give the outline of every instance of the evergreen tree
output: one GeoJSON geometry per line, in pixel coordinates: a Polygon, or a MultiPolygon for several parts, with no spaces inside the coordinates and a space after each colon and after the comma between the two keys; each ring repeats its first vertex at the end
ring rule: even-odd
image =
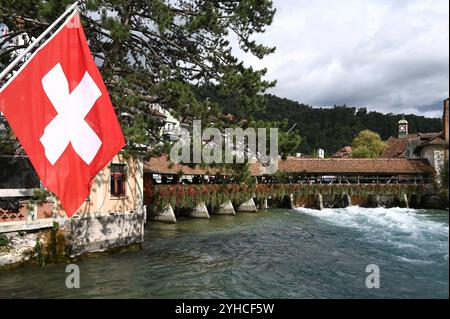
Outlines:
{"type": "MultiPolygon", "coordinates": [[[[89,45],[104,79],[123,129],[128,146],[147,144],[152,140],[162,140],[159,128],[161,123],[152,116],[149,104],[158,103],[163,107],[169,109],[174,116],[183,121],[194,117],[209,122],[210,117],[219,113],[220,109],[218,105],[206,99],[198,99],[194,91],[195,87],[213,84],[217,87],[220,96],[235,106],[237,119],[250,117],[265,106],[266,98],[262,93],[275,83],[263,80],[266,69],[258,70],[245,66],[231,52],[230,36],[236,37],[240,48],[261,59],[275,50],[258,43],[251,38],[256,34],[264,32],[266,27],[272,23],[275,11],[270,0],[217,1],[199,0],[192,1],[180,0],[167,1],[161,0],[134,1],[130,0],[88,0],[80,2],[81,18],[89,45]]],[[[45,28],[57,18],[73,0],[2,0],[0,7],[0,21],[8,25],[11,32],[0,41],[0,70],[12,60],[12,54],[21,47],[4,45],[17,35],[25,33],[31,38],[39,36],[45,28]],[[23,22],[18,27],[17,19],[23,22]]]]}

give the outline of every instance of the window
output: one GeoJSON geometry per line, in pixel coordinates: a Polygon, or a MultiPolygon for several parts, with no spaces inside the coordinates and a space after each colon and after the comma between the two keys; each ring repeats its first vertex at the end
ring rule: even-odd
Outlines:
{"type": "Polygon", "coordinates": [[[111,196],[116,197],[121,197],[126,195],[125,188],[126,190],[126,177],[125,164],[111,164],[111,183],[110,188],[111,196]]]}

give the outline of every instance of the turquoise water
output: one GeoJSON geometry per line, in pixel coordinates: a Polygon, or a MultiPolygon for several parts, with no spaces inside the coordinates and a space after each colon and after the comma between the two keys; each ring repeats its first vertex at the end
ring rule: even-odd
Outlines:
{"type": "Polygon", "coordinates": [[[0,272],[0,298],[227,298],[449,298],[448,225],[448,211],[427,211],[393,208],[364,209],[355,207],[345,209],[326,209],[322,211],[274,209],[256,214],[240,213],[235,216],[213,216],[210,220],[190,219],[180,219],[177,224],[147,223],[144,248],[137,252],[128,252],[77,261],[81,275],[81,289],[65,289],[65,264],[52,265],[0,272]],[[368,289],[365,285],[366,275],[365,269],[368,264],[377,264],[380,269],[380,289],[368,289]]]}

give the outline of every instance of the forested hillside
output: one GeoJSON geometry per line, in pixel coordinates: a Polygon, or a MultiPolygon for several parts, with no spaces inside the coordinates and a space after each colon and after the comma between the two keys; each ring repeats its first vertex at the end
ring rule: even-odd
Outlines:
{"type": "MultiPolygon", "coordinates": [[[[368,129],[379,133],[382,139],[386,140],[392,135],[397,136],[397,122],[403,116],[400,114],[385,114],[378,112],[369,111],[365,108],[358,108],[345,106],[335,106],[332,108],[317,108],[273,95],[268,94],[266,95],[268,102],[265,113],[253,113],[254,119],[269,120],[276,120],[287,119],[291,125],[298,123],[296,127],[300,130],[302,141],[299,148],[299,152],[306,154],[310,154],[315,150],[322,147],[329,156],[342,147],[351,144],[352,140],[361,130],[368,129]]],[[[436,132],[442,130],[442,123],[440,118],[428,118],[410,114],[406,114],[405,116],[409,123],[409,133],[422,132],[436,132]]],[[[234,106],[219,98],[210,92],[203,92],[202,96],[207,96],[220,104],[225,114],[230,113],[234,115],[235,111],[234,106]]]]}

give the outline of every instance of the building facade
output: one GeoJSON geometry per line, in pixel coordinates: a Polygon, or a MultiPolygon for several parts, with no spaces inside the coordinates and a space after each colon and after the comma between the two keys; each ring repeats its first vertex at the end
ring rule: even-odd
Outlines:
{"type": "Polygon", "coordinates": [[[408,121],[403,117],[398,123],[398,137],[390,137],[387,141],[388,147],[383,153],[381,157],[384,158],[408,158],[412,159],[417,158],[427,159],[434,169],[437,177],[437,181],[440,182],[440,176],[446,159],[448,159],[449,139],[449,120],[448,116],[449,108],[449,101],[447,98],[443,103],[443,130],[439,132],[425,133],[409,134],[409,130],[408,121]]]}

